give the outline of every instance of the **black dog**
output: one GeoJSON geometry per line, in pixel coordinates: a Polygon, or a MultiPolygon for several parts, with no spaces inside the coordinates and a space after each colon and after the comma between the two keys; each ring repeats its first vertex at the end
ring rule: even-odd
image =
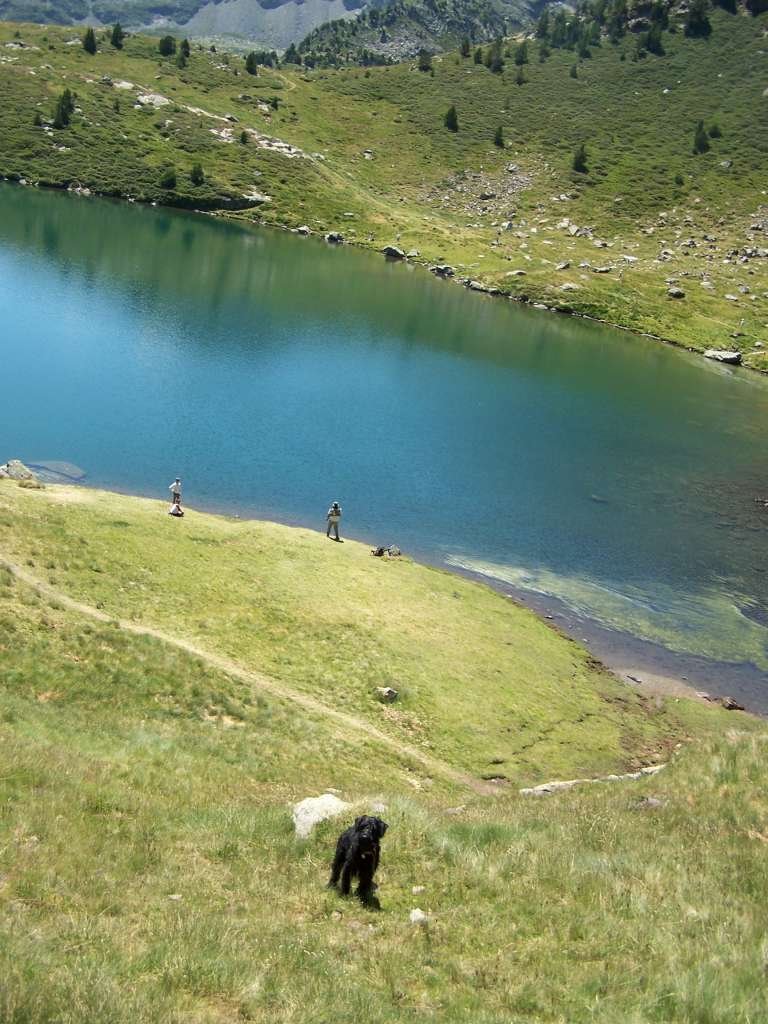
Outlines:
{"type": "Polygon", "coordinates": [[[377,817],[362,816],[357,818],[353,826],[348,829],[339,837],[333,862],[329,887],[336,887],[341,881],[340,890],[343,895],[349,895],[352,878],[356,876],[358,880],[357,896],[365,903],[372,901],[374,887],[373,878],[379,864],[380,856],[380,841],[388,828],[387,824],[377,817]]]}

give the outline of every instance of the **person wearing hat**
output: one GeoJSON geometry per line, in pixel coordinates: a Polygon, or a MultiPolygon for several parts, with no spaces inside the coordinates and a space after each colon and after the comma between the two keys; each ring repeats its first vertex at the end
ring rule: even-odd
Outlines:
{"type": "Polygon", "coordinates": [[[338,502],[333,502],[327,513],[327,537],[331,538],[331,532],[333,529],[335,540],[340,542],[339,529],[339,524],[342,514],[342,510],[338,502]]]}
{"type": "Polygon", "coordinates": [[[180,505],[181,499],[181,482],[179,478],[176,478],[173,483],[169,487],[169,489],[172,493],[172,504],[176,505],[180,505]]]}

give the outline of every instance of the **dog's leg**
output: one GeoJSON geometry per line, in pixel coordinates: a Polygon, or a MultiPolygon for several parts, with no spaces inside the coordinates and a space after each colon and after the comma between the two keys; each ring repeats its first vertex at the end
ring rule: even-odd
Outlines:
{"type": "Polygon", "coordinates": [[[359,881],[356,893],[360,900],[364,903],[369,902],[373,892],[374,858],[371,856],[363,859],[360,864],[358,877],[359,881]]]}
{"type": "Polygon", "coordinates": [[[351,887],[351,880],[354,873],[354,865],[352,859],[347,859],[344,863],[341,874],[341,882],[340,891],[345,896],[349,895],[351,887]]]}
{"type": "Polygon", "coordinates": [[[337,845],[332,865],[331,876],[328,883],[328,887],[332,888],[337,886],[341,873],[346,854],[346,846],[341,837],[337,845]]]}

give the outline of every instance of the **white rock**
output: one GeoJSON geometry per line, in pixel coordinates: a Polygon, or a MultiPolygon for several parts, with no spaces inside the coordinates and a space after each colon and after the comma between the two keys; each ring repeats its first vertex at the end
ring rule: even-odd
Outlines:
{"type": "Polygon", "coordinates": [[[428,915],[419,908],[415,908],[411,910],[409,917],[410,923],[425,928],[429,921],[428,915]]]}
{"type": "Polygon", "coordinates": [[[326,793],[318,797],[308,797],[294,805],[292,812],[296,835],[301,838],[308,837],[316,824],[337,816],[349,810],[351,805],[343,801],[331,793],[326,793]]]}

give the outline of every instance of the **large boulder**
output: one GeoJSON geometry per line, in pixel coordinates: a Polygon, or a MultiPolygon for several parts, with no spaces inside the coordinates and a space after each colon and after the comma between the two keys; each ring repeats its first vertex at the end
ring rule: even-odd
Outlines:
{"type": "Polygon", "coordinates": [[[705,358],[724,363],[734,365],[740,365],[742,361],[742,354],[737,351],[708,349],[704,353],[705,358]]]}
{"type": "Polygon", "coordinates": [[[316,824],[335,817],[348,811],[352,805],[343,801],[331,793],[325,793],[320,796],[306,798],[293,806],[293,818],[296,835],[300,838],[308,838],[316,824]]]}
{"type": "Polygon", "coordinates": [[[444,277],[450,277],[454,276],[454,269],[449,265],[446,264],[442,265],[436,265],[429,268],[430,271],[437,276],[444,277]]]}
{"type": "Polygon", "coordinates": [[[344,241],[344,237],[342,233],[337,231],[333,231],[326,233],[325,238],[326,242],[333,244],[343,244],[344,241]]]}
{"type": "Polygon", "coordinates": [[[382,254],[389,260],[401,260],[405,259],[405,252],[401,249],[392,245],[387,245],[382,250],[382,254]]]}
{"type": "Polygon", "coordinates": [[[4,475],[11,479],[19,481],[27,480],[32,481],[36,481],[36,475],[25,465],[19,460],[13,459],[6,463],[4,467],[5,472],[4,475]]]}

